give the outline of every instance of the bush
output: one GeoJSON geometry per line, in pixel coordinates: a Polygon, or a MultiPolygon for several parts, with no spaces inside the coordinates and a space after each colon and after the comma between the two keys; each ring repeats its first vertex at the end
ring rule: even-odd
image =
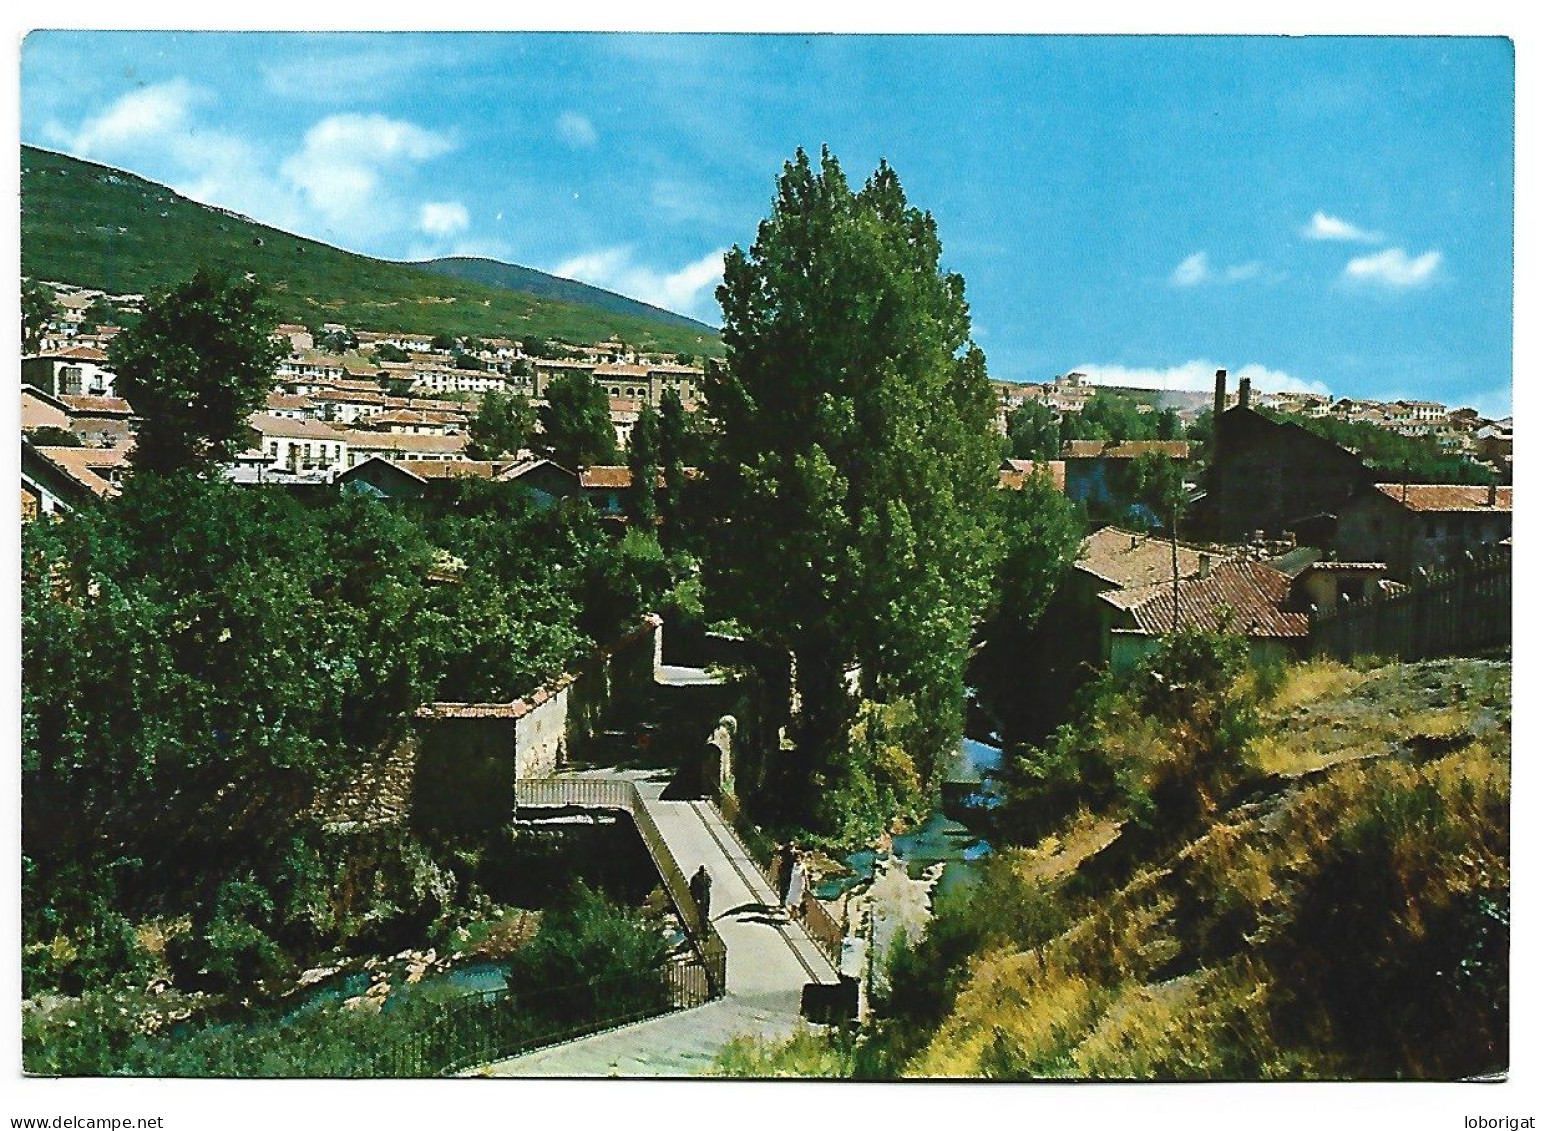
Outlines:
{"type": "Polygon", "coordinates": [[[248,880],[227,880],[220,885],[210,918],[168,944],[168,960],[178,978],[185,985],[214,991],[234,989],[290,973],[294,967],[271,936],[275,906],[270,894],[261,884],[248,880]]]}

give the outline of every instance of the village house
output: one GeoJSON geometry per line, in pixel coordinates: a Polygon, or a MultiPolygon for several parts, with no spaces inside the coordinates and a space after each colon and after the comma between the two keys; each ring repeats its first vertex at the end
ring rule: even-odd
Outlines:
{"type": "Polygon", "coordinates": [[[342,432],[350,448],[345,467],[353,466],[374,455],[396,462],[453,461],[460,463],[466,460],[465,451],[467,440],[464,435],[420,435],[360,430],[342,432]]]}
{"type": "Polygon", "coordinates": [[[277,338],[287,342],[292,353],[298,355],[314,350],[315,346],[315,338],[306,327],[296,324],[283,323],[276,326],[274,332],[277,338]]]}
{"type": "Polygon", "coordinates": [[[258,413],[249,418],[249,426],[259,435],[254,450],[260,453],[267,465],[290,473],[311,472],[335,473],[347,466],[350,453],[348,434],[319,421],[305,418],[296,419],[258,413]]]}
{"type": "Polygon", "coordinates": [[[1488,486],[1379,483],[1360,493],[1341,510],[1333,545],[1338,558],[1387,561],[1391,577],[1409,582],[1419,570],[1430,570],[1447,564],[1460,555],[1493,546],[1512,538],[1512,487],[1488,486]]]}
{"type": "Polygon", "coordinates": [[[642,405],[640,401],[611,397],[609,401],[609,416],[614,429],[616,444],[619,449],[625,450],[630,446],[632,433],[637,422],[642,405]]]}
{"type": "Polygon", "coordinates": [[[670,363],[634,364],[570,360],[543,360],[535,361],[534,396],[545,398],[552,380],[563,373],[580,372],[590,375],[604,390],[610,398],[643,401],[658,409],[666,389],[673,390],[684,404],[696,401],[700,394],[702,374],[698,368],[670,363]]]}
{"type": "Polygon", "coordinates": [[[1157,649],[1164,636],[1177,631],[1193,630],[1234,633],[1248,640],[1253,659],[1260,663],[1307,654],[1310,624],[1308,612],[1294,610],[1290,578],[1263,562],[1238,557],[1213,564],[1210,554],[1200,554],[1197,572],[1176,582],[1173,577],[1136,587],[1108,589],[1098,596],[1105,608],[1106,656],[1112,671],[1128,671],[1157,649]]]}
{"type": "Polygon", "coordinates": [[[343,360],[328,354],[308,353],[303,355],[287,357],[278,362],[275,369],[276,382],[281,384],[289,391],[303,395],[314,392],[346,377],[343,360]]]}
{"type": "MultiPolygon", "coordinates": [[[[1064,466],[1065,492],[1070,499],[1092,507],[1130,506],[1131,482],[1131,467],[1136,460],[1144,456],[1159,456],[1174,463],[1183,463],[1190,458],[1190,444],[1182,440],[1131,440],[1115,442],[1096,440],[1070,440],[1063,444],[1059,457],[1064,466]]],[[[1157,518],[1143,509],[1136,517],[1147,521],[1157,518]]]]}
{"type": "Polygon", "coordinates": [[[74,510],[96,499],[117,495],[127,470],[128,448],[102,448],[35,446],[23,436],[21,470],[22,513],[24,517],[74,510]]]}
{"type": "Polygon", "coordinates": [[[276,391],[272,391],[267,394],[263,413],[283,419],[317,419],[320,415],[320,409],[310,397],[276,391]]]}
{"type": "Polygon", "coordinates": [[[85,446],[108,448],[131,446],[136,428],[136,419],[128,402],[119,397],[75,395],[67,394],[57,399],[67,407],[71,417],[70,429],[85,446]]]}
{"type": "Polygon", "coordinates": [[[1490,465],[1508,483],[1512,482],[1513,434],[1510,420],[1505,424],[1498,422],[1490,423],[1476,430],[1474,434],[1474,455],[1480,460],[1490,465]]]}
{"type": "Polygon", "coordinates": [[[24,435],[45,428],[70,430],[71,418],[68,406],[57,397],[28,385],[23,385],[20,398],[20,425],[24,435]]]}
{"type": "Polygon", "coordinates": [[[489,392],[505,392],[509,380],[501,374],[481,369],[473,370],[450,367],[415,364],[412,370],[413,377],[412,388],[439,394],[451,393],[470,394],[481,394],[489,392]]]}
{"type": "Polygon", "coordinates": [[[388,396],[377,387],[360,388],[361,383],[338,381],[317,389],[309,395],[316,418],[328,422],[350,425],[388,411],[388,396]]]}
{"type": "Polygon", "coordinates": [[[465,430],[464,419],[456,414],[400,408],[395,408],[370,416],[365,426],[374,431],[383,431],[403,435],[456,435],[465,430]]]}
{"type": "Polygon", "coordinates": [[[52,351],[21,359],[21,381],[56,396],[63,394],[105,396],[114,396],[115,374],[107,366],[107,355],[96,347],[80,345],[52,351]]]}

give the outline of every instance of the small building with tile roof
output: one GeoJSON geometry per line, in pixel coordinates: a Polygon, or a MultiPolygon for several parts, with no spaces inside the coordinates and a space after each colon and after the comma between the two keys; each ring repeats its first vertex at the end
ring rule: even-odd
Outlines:
{"type": "Polygon", "coordinates": [[[1512,486],[1377,483],[1348,503],[1339,515],[1333,545],[1338,558],[1388,562],[1391,577],[1410,582],[1418,571],[1439,568],[1465,553],[1491,548],[1512,536],[1512,486]]]}
{"type": "Polygon", "coordinates": [[[1293,608],[1292,582],[1286,575],[1261,562],[1234,558],[1212,566],[1205,556],[1201,571],[1176,583],[1173,579],[1133,588],[1110,590],[1100,595],[1101,602],[1109,609],[1109,664],[1114,671],[1128,670],[1156,648],[1163,637],[1176,631],[1228,632],[1246,637],[1257,660],[1280,656],[1304,656],[1308,647],[1310,614],[1293,608]]]}

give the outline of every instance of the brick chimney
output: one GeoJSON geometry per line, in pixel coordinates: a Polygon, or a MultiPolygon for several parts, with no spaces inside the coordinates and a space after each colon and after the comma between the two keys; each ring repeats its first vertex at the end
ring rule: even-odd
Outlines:
{"type": "Polygon", "coordinates": [[[1215,381],[1213,405],[1214,420],[1221,416],[1226,409],[1227,401],[1226,387],[1227,369],[1217,369],[1215,377],[1215,381]]]}
{"type": "Polygon", "coordinates": [[[1249,377],[1242,377],[1239,383],[1239,406],[1243,408],[1249,408],[1251,396],[1251,383],[1249,377]]]}

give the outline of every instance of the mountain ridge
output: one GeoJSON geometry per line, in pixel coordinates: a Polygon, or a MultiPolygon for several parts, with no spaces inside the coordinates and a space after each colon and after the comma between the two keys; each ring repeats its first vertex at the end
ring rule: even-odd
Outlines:
{"type": "Polygon", "coordinates": [[[527,268],[518,271],[546,294],[477,282],[415,264],[369,257],[268,225],[227,208],[202,204],[139,174],[25,144],[21,148],[21,267],[23,276],[103,290],[113,294],[145,293],[180,282],[200,266],[253,275],[269,286],[282,318],[312,326],[330,320],[362,328],[483,337],[552,338],[580,345],[614,337],[650,351],[719,356],[723,347],[712,327],[635,300],[527,268]]]}

